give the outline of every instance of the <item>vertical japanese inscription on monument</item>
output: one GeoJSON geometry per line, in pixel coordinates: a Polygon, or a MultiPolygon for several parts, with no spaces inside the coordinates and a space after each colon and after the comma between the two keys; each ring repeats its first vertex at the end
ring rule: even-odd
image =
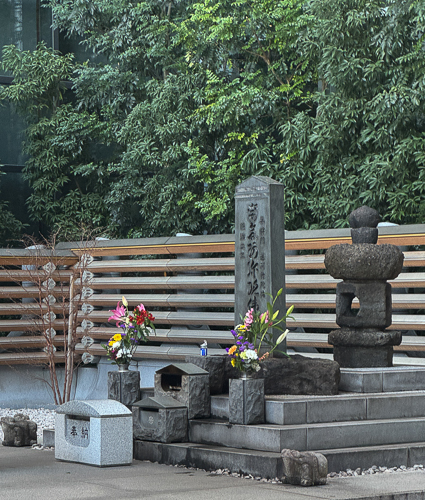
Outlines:
{"type": "Polygon", "coordinates": [[[258,298],[259,292],[259,287],[258,276],[259,266],[258,259],[259,255],[258,242],[257,221],[258,217],[258,203],[252,203],[247,206],[248,229],[247,257],[248,255],[247,274],[248,279],[247,283],[248,287],[247,291],[248,297],[247,309],[251,309],[258,310],[259,306],[258,298]]]}
{"type": "Polygon", "coordinates": [[[260,295],[262,299],[266,299],[266,259],[265,248],[266,240],[265,236],[266,232],[266,222],[264,216],[260,216],[259,223],[260,227],[259,232],[260,237],[259,241],[260,255],[259,259],[260,259],[259,269],[260,287],[260,295]]]}

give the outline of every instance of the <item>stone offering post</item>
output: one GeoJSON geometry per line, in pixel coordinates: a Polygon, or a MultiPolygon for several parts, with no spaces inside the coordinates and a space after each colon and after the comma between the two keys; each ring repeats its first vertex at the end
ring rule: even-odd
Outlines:
{"type": "Polygon", "coordinates": [[[328,342],[334,346],[334,359],[341,367],[354,368],[392,367],[393,346],[401,344],[401,331],[386,331],[391,324],[392,318],[391,285],[386,280],[395,279],[402,270],[404,257],[399,248],[390,244],[377,245],[379,215],[376,210],[363,206],[351,213],[349,219],[351,228],[352,245],[347,244],[335,245],[328,249],[325,256],[325,267],[333,278],[344,280],[337,285],[336,296],[336,322],[342,328],[330,332],[328,342]],[[355,297],[359,302],[359,308],[355,310],[352,306],[355,297]]]}
{"type": "MultiPolygon", "coordinates": [[[[235,224],[235,325],[241,323],[241,319],[250,308],[262,311],[267,311],[267,302],[271,300],[267,293],[275,296],[280,288],[285,289],[285,244],[284,221],[284,185],[270,178],[262,176],[253,176],[237,186],[235,194],[236,219],[235,224]]],[[[286,310],[285,292],[276,300],[275,309],[284,314],[286,310]]],[[[281,332],[276,329],[273,333],[274,342],[278,338],[281,332]]],[[[283,341],[280,348],[285,351],[286,345],[283,341]]],[[[274,355],[278,358],[279,354],[275,351],[274,355]]]]}

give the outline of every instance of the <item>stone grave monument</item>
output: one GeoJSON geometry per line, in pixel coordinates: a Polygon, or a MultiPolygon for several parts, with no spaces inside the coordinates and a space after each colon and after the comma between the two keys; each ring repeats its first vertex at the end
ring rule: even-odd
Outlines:
{"type": "Polygon", "coordinates": [[[379,215],[376,210],[363,206],[352,212],[349,217],[353,245],[347,244],[334,245],[327,250],[325,257],[325,266],[332,277],[344,280],[337,285],[336,294],[336,321],[340,329],[330,332],[328,342],[334,346],[334,359],[344,368],[392,367],[393,346],[401,344],[401,332],[385,330],[391,325],[392,317],[391,287],[387,280],[395,279],[402,270],[404,256],[399,248],[390,244],[377,245],[379,215]],[[359,304],[359,309],[353,308],[353,302],[357,297],[359,304]]]}
{"type": "MultiPolygon", "coordinates": [[[[249,309],[266,311],[270,293],[274,297],[281,288],[285,288],[285,243],[284,220],[284,185],[270,178],[262,176],[253,176],[236,187],[235,196],[235,256],[237,264],[235,268],[235,325],[241,323],[241,319],[249,309]]],[[[286,311],[285,293],[282,293],[275,303],[275,310],[286,311]]],[[[272,333],[275,342],[281,333],[277,330],[272,333]]],[[[282,342],[281,349],[285,350],[286,342],[282,342]]],[[[275,351],[273,355],[279,358],[279,353],[275,351]]]]}

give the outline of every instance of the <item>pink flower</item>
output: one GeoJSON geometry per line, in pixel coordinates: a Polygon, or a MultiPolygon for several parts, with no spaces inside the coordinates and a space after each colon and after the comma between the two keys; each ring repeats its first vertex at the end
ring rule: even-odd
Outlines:
{"type": "Polygon", "coordinates": [[[264,315],[265,317],[264,322],[267,323],[269,318],[268,315],[268,311],[266,311],[266,312],[260,315],[260,318],[262,321],[263,317],[264,315]]]}
{"type": "Polygon", "coordinates": [[[145,308],[143,304],[139,304],[137,307],[137,309],[141,312],[145,311],[145,308]]]}
{"type": "Polygon", "coordinates": [[[125,317],[126,313],[126,309],[124,306],[120,306],[120,302],[117,303],[117,308],[114,310],[112,310],[108,311],[114,314],[108,318],[108,321],[115,320],[118,322],[123,320],[125,317]]]}
{"type": "Polygon", "coordinates": [[[250,327],[253,322],[253,314],[254,310],[252,307],[246,314],[245,318],[244,319],[244,326],[249,330],[250,327]]]}

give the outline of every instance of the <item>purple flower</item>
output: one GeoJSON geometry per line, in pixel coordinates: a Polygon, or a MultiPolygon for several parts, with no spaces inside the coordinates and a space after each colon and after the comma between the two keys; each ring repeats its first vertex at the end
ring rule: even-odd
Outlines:
{"type": "Polygon", "coordinates": [[[242,344],[239,340],[238,342],[237,340],[236,345],[241,346],[242,344]]]}
{"type": "Polygon", "coordinates": [[[240,352],[244,352],[246,348],[246,347],[242,345],[239,349],[240,352]]]}
{"type": "Polygon", "coordinates": [[[235,331],[236,330],[231,330],[232,335],[235,337],[238,335],[235,331]]]}
{"type": "Polygon", "coordinates": [[[248,346],[249,349],[254,350],[255,346],[254,345],[250,343],[248,346]]]}

